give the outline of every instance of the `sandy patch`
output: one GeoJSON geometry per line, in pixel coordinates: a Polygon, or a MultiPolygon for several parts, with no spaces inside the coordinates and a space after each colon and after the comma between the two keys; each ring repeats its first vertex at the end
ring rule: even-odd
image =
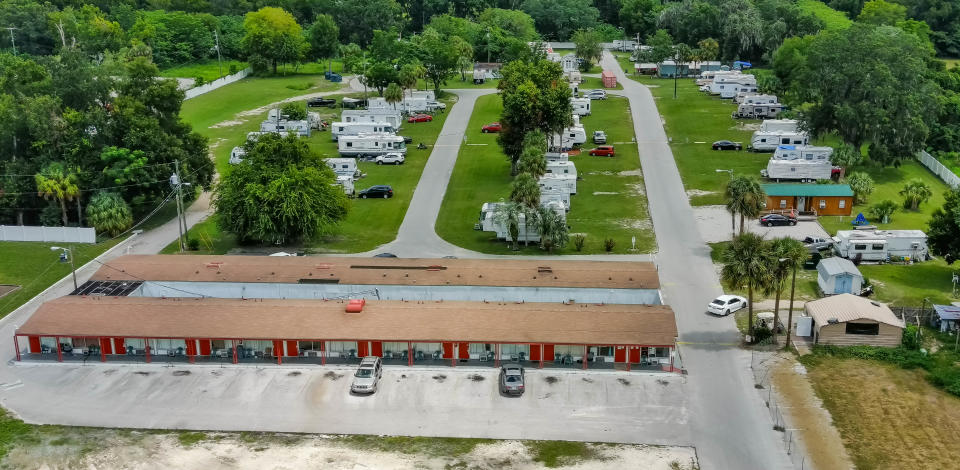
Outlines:
{"type": "Polygon", "coordinates": [[[592,193],[594,195],[616,195],[620,193],[618,192],[611,192],[601,191],[597,191],[592,193]]]}
{"type": "Polygon", "coordinates": [[[0,297],[2,297],[6,295],[19,289],[21,287],[17,285],[13,285],[3,284],[4,285],[0,285],[0,297]]]}
{"type": "Polygon", "coordinates": [[[216,128],[229,127],[237,126],[242,124],[246,121],[234,120],[230,120],[226,121],[223,121],[219,123],[213,125],[208,128],[212,129],[216,128]]]}
{"type": "Polygon", "coordinates": [[[620,219],[616,221],[617,225],[625,228],[643,230],[652,229],[652,222],[648,219],[620,219]]]}
{"type": "Polygon", "coordinates": [[[613,176],[615,173],[611,171],[596,171],[594,172],[588,172],[585,174],[590,175],[613,176]]]}
{"type": "Polygon", "coordinates": [[[619,172],[618,175],[623,176],[642,176],[642,172],[641,169],[637,169],[633,170],[627,170],[619,172]]]}
{"type": "Polygon", "coordinates": [[[730,128],[731,130],[750,131],[756,131],[760,129],[761,123],[751,123],[739,122],[738,124],[730,128]]]}
{"type": "Polygon", "coordinates": [[[686,191],[687,196],[690,197],[710,195],[714,194],[717,192],[695,189],[691,189],[686,191]]]}
{"type": "Polygon", "coordinates": [[[645,187],[642,183],[638,183],[636,184],[628,184],[627,187],[631,189],[633,194],[640,196],[645,196],[645,187]]]}

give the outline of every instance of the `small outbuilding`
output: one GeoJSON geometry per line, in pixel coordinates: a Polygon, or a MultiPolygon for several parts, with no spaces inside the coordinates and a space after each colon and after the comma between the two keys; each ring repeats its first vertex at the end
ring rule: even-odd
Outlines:
{"type": "Polygon", "coordinates": [[[604,88],[616,88],[617,84],[617,80],[616,76],[613,71],[608,70],[604,70],[601,74],[601,78],[604,88]]]}
{"type": "Polygon", "coordinates": [[[766,184],[762,186],[767,195],[766,210],[795,210],[803,212],[814,212],[818,215],[851,216],[853,201],[853,192],[849,185],[845,184],[766,184]]]}
{"type": "Polygon", "coordinates": [[[935,313],[936,314],[933,319],[934,325],[938,327],[941,332],[954,331],[960,330],[960,302],[956,302],[951,305],[933,305],[935,313]]]}
{"type": "Polygon", "coordinates": [[[829,257],[821,260],[817,266],[818,276],[817,282],[820,289],[825,295],[848,294],[858,295],[861,291],[863,282],[863,276],[853,262],[847,259],[839,257],[829,257]]]}
{"type": "Polygon", "coordinates": [[[844,346],[861,345],[892,347],[900,345],[904,323],[884,304],[850,294],[841,294],[805,303],[805,312],[812,320],[812,333],[815,343],[820,344],[844,346]]]}

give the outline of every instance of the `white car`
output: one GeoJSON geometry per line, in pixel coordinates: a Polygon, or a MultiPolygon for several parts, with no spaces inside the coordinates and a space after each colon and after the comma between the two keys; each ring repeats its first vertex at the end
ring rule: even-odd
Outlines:
{"type": "Polygon", "coordinates": [[[584,92],[584,97],[589,98],[592,100],[605,100],[607,95],[605,90],[599,89],[595,89],[584,92]]]}
{"type": "Polygon", "coordinates": [[[405,159],[403,155],[398,153],[388,153],[383,155],[376,157],[376,164],[380,165],[387,164],[394,164],[398,165],[404,163],[405,159]]]}
{"type": "Polygon", "coordinates": [[[725,316],[730,314],[747,306],[747,301],[744,297],[733,295],[721,295],[710,303],[707,307],[708,312],[716,315],[725,316]]]}

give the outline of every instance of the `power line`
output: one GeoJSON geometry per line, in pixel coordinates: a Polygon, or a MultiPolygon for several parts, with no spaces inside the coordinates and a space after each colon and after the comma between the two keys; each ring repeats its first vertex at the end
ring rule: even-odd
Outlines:
{"type": "Polygon", "coordinates": [[[212,297],[210,296],[163,284],[156,281],[151,281],[133,274],[126,270],[120,269],[112,266],[107,263],[102,262],[96,259],[93,259],[98,263],[103,266],[123,273],[145,283],[152,283],[160,286],[169,289],[189,294],[203,298],[212,297]]]}
{"type": "MultiPolygon", "coordinates": [[[[86,193],[105,190],[135,186],[141,186],[159,183],[168,182],[167,178],[162,180],[158,180],[146,182],[134,183],[123,185],[78,190],[79,193],[86,193]]],[[[35,195],[39,193],[39,191],[32,191],[28,192],[10,193],[0,192],[0,196],[8,196],[31,195],[31,194],[35,195]]]]}
{"type": "MultiPolygon", "coordinates": [[[[0,174],[0,177],[26,177],[33,178],[38,174],[0,174]]],[[[174,165],[174,162],[168,162],[164,163],[159,163],[141,166],[137,169],[147,168],[151,168],[159,166],[167,166],[174,165]]],[[[82,174],[99,174],[103,172],[99,171],[78,169],[75,173],[82,174]]]]}

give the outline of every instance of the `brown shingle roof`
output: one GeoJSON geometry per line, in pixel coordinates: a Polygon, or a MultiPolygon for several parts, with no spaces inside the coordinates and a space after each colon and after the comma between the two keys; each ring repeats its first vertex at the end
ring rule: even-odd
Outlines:
{"type": "Polygon", "coordinates": [[[657,268],[650,262],[564,261],[497,259],[415,259],[393,258],[318,257],[217,256],[191,255],[126,255],[118,258],[101,267],[93,276],[92,280],[122,280],[289,283],[308,282],[327,282],[345,284],[503,286],[659,289],[657,268]]]}
{"type": "Polygon", "coordinates": [[[904,327],[904,322],[898,318],[886,305],[861,297],[850,294],[840,294],[805,303],[805,311],[820,325],[826,325],[830,319],[835,318],[839,323],[865,319],[900,327],[904,327]]]}
{"type": "Polygon", "coordinates": [[[432,342],[447,341],[476,342],[500,342],[611,345],[672,345],[678,333],[673,312],[668,306],[523,303],[367,301],[362,313],[345,313],[346,302],[310,300],[168,299],[133,297],[85,297],[68,296],[44,303],[33,316],[16,331],[18,335],[177,338],[363,340],[432,342]]]}

